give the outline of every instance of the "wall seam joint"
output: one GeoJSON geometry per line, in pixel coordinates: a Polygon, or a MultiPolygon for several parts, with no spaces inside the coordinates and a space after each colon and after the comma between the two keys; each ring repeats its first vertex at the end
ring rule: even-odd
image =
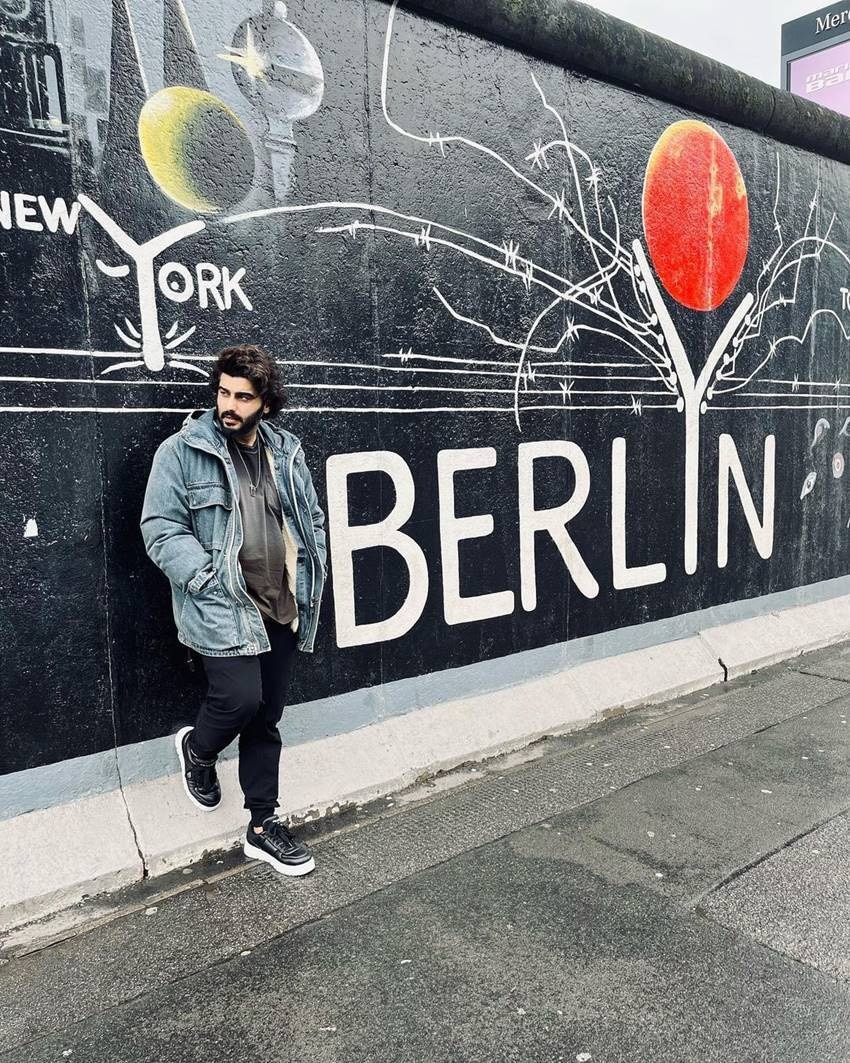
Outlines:
{"type": "MultiPolygon", "coordinates": [[[[106,650],[110,716],[113,735],[116,774],[118,781],[118,787],[132,837],[140,862],[142,880],[148,876],[149,869],[140,845],[138,835],[126,797],[121,771],[118,732],[116,720],[111,629],[111,607],[109,581],[107,546],[107,531],[105,511],[106,502],[103,491],[103,479],[101,479],[101,494],[99,510],[103,568],[105,606],[106,650]]],[[[101,469],[104,469],[104,453],[102,427],[98,421],[98,448],[100,452],[101,469]]]]}

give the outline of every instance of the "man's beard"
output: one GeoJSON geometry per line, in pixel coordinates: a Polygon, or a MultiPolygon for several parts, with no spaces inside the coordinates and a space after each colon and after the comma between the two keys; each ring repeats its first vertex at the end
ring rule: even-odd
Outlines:
{"type": "MultiPolygon", "coordinates": [[[[262,406],[256,413],[243,420],[239,420],[237,424],[231,426],[224,423],[220,412],[216,409],[216,418],[219,426],[226,438],[236,437],[248,435],[259,423],[263,415],[262,406]]],[[[238,418],[238,415],[232,414],[230,416],[238,418]]]]}

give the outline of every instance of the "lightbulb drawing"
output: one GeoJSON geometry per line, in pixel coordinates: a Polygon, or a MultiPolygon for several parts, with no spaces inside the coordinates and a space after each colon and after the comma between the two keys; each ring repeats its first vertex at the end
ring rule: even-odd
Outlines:
{"type": "Polygon", "coordinates": [[[218,56],[232,64],[234,78],[240,90],[258,114],[263,128],[262,141],[271,158],[275,202],[287,199],[296,147],[294,123],[310,117],[321,105],[324,91],[324,73],[318,54],[302,31],[289,21],[286,3],[276,2],[271,10],[252,16],[240,24],[234,35],[232,46],[218,56]]]}

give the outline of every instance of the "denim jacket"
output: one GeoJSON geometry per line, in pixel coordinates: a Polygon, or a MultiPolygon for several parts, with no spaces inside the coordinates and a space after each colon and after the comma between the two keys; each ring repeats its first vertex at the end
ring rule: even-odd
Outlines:
{"type": "MultiPolygon", "coordinates": [[[[202,655],[222,657],[259,654],[270,649],[261,613],[248,594],[238,558],[243,539],[238,480],[224,437],[211,410],[188,415],[180,431],[167,438],[156,451],[148,480],[140,526],[148,555],[169,579],[179,641],[202,655]]],[[[289,432],[261,421],[258,427],[260,441],[280,496],[286,554],[286,577],[298,608],[293,625],[299,650],[312,653],[326,572],[325,521],[298,438],[289,432]]]]}

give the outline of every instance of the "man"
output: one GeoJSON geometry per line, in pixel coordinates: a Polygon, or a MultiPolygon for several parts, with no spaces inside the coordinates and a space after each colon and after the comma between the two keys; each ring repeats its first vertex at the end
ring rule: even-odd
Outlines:
{"type": "Polygon", "coordinates": [[[245,855],[265,861],[285,875],[305,875],[316,866],[308,847],[294,839],[276,815],[281,741],[277,725],[286,701],[289,676],[295,649],[313,651],[326,568],[324,517],[297,437],[267,422],[284,406],[285,393],[277,368],[264,351],[246,344],[221,351],[211,373],[216,408],[187,416],[182,429],[162,442],[153,459],[140,526],[148,554],[170,581],[179,641],[201,656],[209,686],[194,726],[181,728],[175,739],[186,795],[203,812],[215,809],[222,798],[215,767],[218,754],[235,738],[239,737],[239,780],[251,818],[244,841],[245,855]]]}

